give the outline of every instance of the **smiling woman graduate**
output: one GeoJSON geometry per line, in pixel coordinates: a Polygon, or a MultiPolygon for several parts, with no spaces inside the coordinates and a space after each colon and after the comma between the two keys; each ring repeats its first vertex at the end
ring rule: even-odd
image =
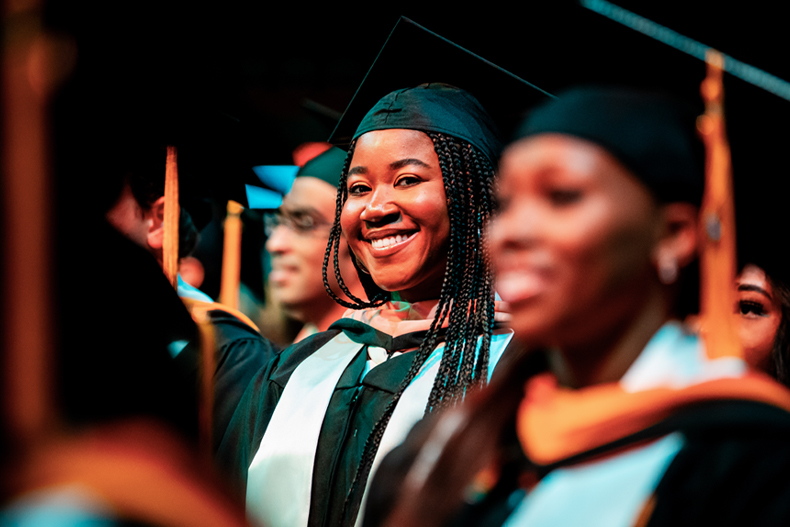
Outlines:
{"type": "Polygon", "coordinates": [[[370,109],[354,132],[339,184],[336,212],[324,263],[324,279],[328,293],[351,310],[327,330],[287,349],[252,382],[222,446],[224,460],[246,484],[247,510],[251,517],[270,527],[347,526],[355,524],[371,471],[425,413],[453,404],[486,381],[511,339],[512,332],[499,326],[504,317],[497,312],[488,252],[481,239],[493,207],[493,177],[500,146],[492,119],[471,93],[447,84],[432,83],[390,92],[370,109]],[[344,284],[336,256],[342,240],[348,243],[369,299],[357,298],[344,284]],[[331,270],[350,302],[337,297],[326,279],[331,270]]]}

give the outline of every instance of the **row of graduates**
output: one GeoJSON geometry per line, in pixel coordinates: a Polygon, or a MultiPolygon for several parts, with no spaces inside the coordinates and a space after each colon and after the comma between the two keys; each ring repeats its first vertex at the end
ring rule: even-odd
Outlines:
{"type": "MultiPolygon", "coordinates": [[[[737,358],[709,358],[699,337],[679,321],[689,312],[687,272],[697,253],[704,162],[693,115],[664,97],[615,88],[583,87],[552,97],[525,83],[498,109],[499,92],[488,99],[475,83],[435,72],[413,84],[371,88],[375,104],[357,97],[344,118],[353,130],[339,181],[336,208],[324,262],[326,291],[350,311],[327,330],[273,354],[241,315],[205,302],[216,328],[235,331],[219,349],[216,398],[225,408],[213,422],[217,463],[245,498],[249,521],[272,527],[429,524],[681,524],[702,522],[780,524],[790,517],[783,483],[790,404],[790,393],[737,358]],[[515,98],[540,100],[504,151],[497,132],[515,98]],[[347,287],[339,264],[346,243],[366,294],[362,298],[347,287]]],[[[174,334],[165,337],[172,354],[194,364],[197,353],[189,345],[173,351],[174,334]]],[[[92,394],[76,391],[72,408],[98,408],[92,394]]],[[[120,508],[121,518],[158,523],[120,508]]],[[[165,419],[190,421],[171,412],[165,419]]],[[[491,74],[473,76],[492,84],[491,74]]]]}
{"type": "MultiPolygon", "coordinates": [[[[784,522],[788,515],[781,478],[786,460],[788,391],[736,357],[716,357],[681,320],[696,310],[694,268],[700,245],[699,209],[703,195],[704,156],[693,113],[658,95],[613,88],[584,87],[550,98],[530,85],[521,85],[521,100],[539,99],[503,154],[496,131],[506,118],[513,96],[491,95],[467,79],[399,87],[373,104],[359,95],[381,89],[374,68],[344,118],[355,121],[338,186],[337,203],[323,270],[327,292],[350,310],[327,330],[285,350],[254,377],[220,443],[219,461],[243,488],[250,518],[269,526],[502,524],[547,525],[570,522],[602,525],[784,522]],[[359,299],[346,287],[338,264],[341,243],[347,243],[367,296],[359,299]],[[367,111],[357,124],[355,103],[367,111]],[[333,273],[342,294],[328,281],[333,273]]],[[[491,72],[476,77],[501,87],[491,72]]]]}
{"type": "Polygon", "coordinates": [[[717,522],[781,524],[787,516],[780,482],[785,460],[788,391],[734,357],[709,358],[697,334],[679,322],[688,311],[682,302],[686,268],[697,256],[703,165],[693,117],[663,97],[609,88],[583,88],[567,92],[533,111],[502,158],[496,191],[490,183],[492,151],[462,125],[449,132],[445,109],[474,116],[474,127],[488,118],[466,92],[446,85],[428,84],[391,93],[374,106],[357,130],[340,182],[338,209],[329,245],[336,250],[342,229],[361,274],[390,295],[381,300],[368,282],[369,303],[356,298],[356,309],[326,331],[284,351],[250,385],[220,448],[220,458],[245,486],[248,513],[264,525],[437,524],[554,524],[565,522],[610,525],[717,522]],[[467,403],[421,423],[387,459],[383,457],[423,415],[449,406],[466,395],[467,403]],[[509,307],[509,319],[492,299],[492,279],[474,271],[496,269],[496,291],[509,307]],[[470,395],[493,374],[497,377],[486,391],[470,395]],[[486,207],[494,198],[500,202],[494,218],[486,207]],[[421,201],[428,192],[442,199],[421,201]]]}

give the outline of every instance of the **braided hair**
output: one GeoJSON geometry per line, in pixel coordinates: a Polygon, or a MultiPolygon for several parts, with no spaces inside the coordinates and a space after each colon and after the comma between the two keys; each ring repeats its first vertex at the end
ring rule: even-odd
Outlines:
{"type": "MultiPolygon", "coordinates": [[[[342,518],[357,516],[361,494],[354,500],[359,484],[364,486],[386,427],[402,394],[416,376],[441,339],[442,329],[446,325],[445,346],[440,365],[426,407],[426,414],[444,407],[453,405],[487,378],[490,341],[494,326],[495,307],[490,256],[482,238],[488,220],[495,206],[494,188],[494,170],[489,159],[470,143],[442,133],[425,132],[433,141],[444,183],[450,224],[448,256],[440,297],[434,320],[415,355],[412,365],[366,441],[361,461],[345,500],[342,518]]],[[[341,238],[340,215],[348,195],[347,184],[348,170],[355,146],[351,143],[338,187],[335,218],[330,234],[323,266],[324,287],[335,301],[348,308],[359,309],[379,306],[390,299],[387,292],[366,287],[370,300],[364,301],[351,294],[340,275],[337,255],[341,238]],[[329,286],[327,275],[330,255],[334,255],[333,268],[338,284],[351,302],[338,297],[329,286]]]]}

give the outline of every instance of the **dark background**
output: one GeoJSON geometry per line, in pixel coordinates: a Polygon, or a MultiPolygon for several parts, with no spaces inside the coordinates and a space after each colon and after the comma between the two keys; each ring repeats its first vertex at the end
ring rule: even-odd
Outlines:
{"type": "MultiPolygon", "coordinates": [[[[669,92],[699,107],[699,84],[706,71],[703,63],[583,8],[569,0],[549,2],[523,2],[518,9],[499,7],[490,1],[465,10],[457,3],[423,2],[419,8],[374,2],[353,6],[335,4],[318,8],[293,2],[224,2],[198,8],[191,2],[48,2],[46,16],[49,26],[74,37],[78,50],[77,67],[63,91],[73,90],[104,116],[118,116],[90,131],[101,140],[129,114],[146,115],[146,133],[159,129],[161,121],[179,115],[193,116],[217,110],[234,116],[244,122],[243,152],[253,164],[290,164],[292,149],[302,142],[327,140],[336,118],[344,109],[398,17],[402,14],[554,94],[569,85],[588,82],[626,84],[669,92]]],[[[729,76],[726,81],[727,116],[734,157],[740,244],[746,252],[783,252],[787,220],[785,198],[788,190],[785,152],[790,103],[729,76]]],[[[734,8],[720,8],[721,1],[628,1],[617,4],[782,78],[790,79],[786,21],[775,2],[745,2],[734,8]]],[[[56,138],[61,151],[72,149],[74,125],[84,119],[65,95],[59,104],[66,116],[56,138]]],[[[515,112],[524,110],[514,101],[515,112]]]]}

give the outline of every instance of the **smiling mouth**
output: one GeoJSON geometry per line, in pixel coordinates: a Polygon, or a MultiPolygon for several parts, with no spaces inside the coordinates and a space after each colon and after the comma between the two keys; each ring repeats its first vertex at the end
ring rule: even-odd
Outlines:
{"type": "Polygon", "coordinates": [[[395,235],[377,239],[367,240],[374,249],[385,249],[399,245],[408,241],[416,235],[416,231],[409,234],[395,235]]]}
{"type": "Polygon", "coordinates": [[[497,277],[496,284],[497,291],[501,298],[511,304],[529,300],[538,296],[544,293],[548,285],[548,277],[545,272],[538,270],[512,270],[505,272],[500,272],[497,277]]]}

